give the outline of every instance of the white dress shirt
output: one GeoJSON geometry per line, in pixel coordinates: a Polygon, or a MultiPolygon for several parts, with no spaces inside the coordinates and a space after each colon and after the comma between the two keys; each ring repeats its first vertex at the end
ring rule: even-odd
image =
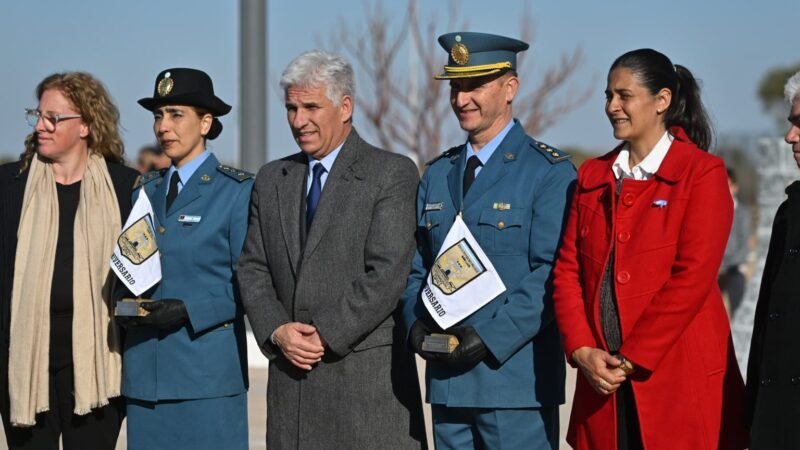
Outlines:
{"type": "Polygon", "coordinates": [[[670,133],[666,131],[651,151],[645,158],[632,168],[629,165],[630,152],[628,143],[625,144],[612,166],[612,170],[617,180],[629,178],[636,180],[648,180],[656,173],[668,152],[674,138],[670,133]]]}

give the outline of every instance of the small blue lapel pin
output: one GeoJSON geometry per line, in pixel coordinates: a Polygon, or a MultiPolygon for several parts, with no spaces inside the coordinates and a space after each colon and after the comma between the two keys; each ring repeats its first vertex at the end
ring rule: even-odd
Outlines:
{"type": "Polygon", "coordinates": [[[651,204],[655,207],[662,209],[666,207],[668,203],[668,201],[663,199],[659,199],[657,200],[656,200],[651,204]]]}

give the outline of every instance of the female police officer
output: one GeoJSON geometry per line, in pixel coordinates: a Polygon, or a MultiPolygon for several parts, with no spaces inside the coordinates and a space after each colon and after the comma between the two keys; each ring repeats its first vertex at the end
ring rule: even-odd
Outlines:
{"type": "Polygon", "coordinates": [[[206,73],[198,70],[177,68],[163,71],[157,77],[153,97],[138,100],[143,107],[153,112],[155,137],[173,164],[168,170],[144,175],[140,183],[153,205],[156,239],[161,255],[162,279],[148,295],[153,301],[144,306],[150,313],[144,317],[121,321],[128,329],[124,351],[123,392],[128,398],[128,449],[246,449],[248,444],[246,395],[247,371],[242,310],[233,285],[234,270],[245,238],[252,175],[223,165],[205,148],[206,140],[216,138],[223,128],[217,117],[228,113],[232,108],[214,95],[212,81],[206,73]]]}

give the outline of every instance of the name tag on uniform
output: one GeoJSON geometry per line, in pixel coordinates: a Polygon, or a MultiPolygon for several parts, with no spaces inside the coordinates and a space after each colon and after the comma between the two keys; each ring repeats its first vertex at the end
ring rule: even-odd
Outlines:
{"type": "Polygon", "coordinates": [[[435,203],[426,203],[424,209],[424,211],[437,211],[442,210],[444,206],[444,202],[439,202],[435,203]]]}
{"type": "Polygon", "coordinates": [[[191,215],[179,215],[178,220],[179,223],[187,224],[191,224],[198,223],[201,221],[201,216],[191,215]]]}

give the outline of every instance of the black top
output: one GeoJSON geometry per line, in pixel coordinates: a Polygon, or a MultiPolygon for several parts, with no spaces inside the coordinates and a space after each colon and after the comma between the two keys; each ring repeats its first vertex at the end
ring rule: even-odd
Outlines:
{"type": "Polygon", "coordinates": [[[81,181],[68,185],[57,184],[59,211],[58,237],[56,247],[50,302],[51,319],[50,324],[50,370],[57,370],[72,364],[72,329],[73,307],[73,273],[74,251],[74,225],[76,213],[80,197],[81,181]]]}
{"type": "Polygon", "coordinates": [[[81,182],[77,182],[69,185],[57,184],[59,208],[59,225],[52,285],[50,310],[52,315],[72,315],[73,305],[73,275],[72,271],[74,258],[74,222],[79,201],[81,182]]]}

